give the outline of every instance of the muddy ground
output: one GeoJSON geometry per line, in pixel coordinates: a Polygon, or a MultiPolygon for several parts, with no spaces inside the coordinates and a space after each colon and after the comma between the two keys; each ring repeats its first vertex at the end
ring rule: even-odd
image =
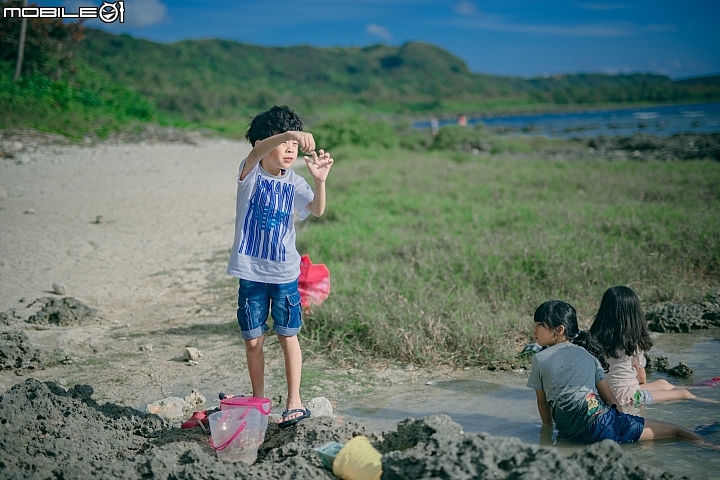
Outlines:
{"type": "Polygon", "coordinates": [[[0,396],[0,478],[42,478],[89,479],[102,478],[143,479],[302,479],[335,478],[323,465],[313,449],[331,441],[345,443],[356,435],[366,435],[382,455],[383,479],[437,478],[450,479],[538,479],[542,478],[609,479],[668,479],[674,477],[639,466],[613,442],[603,442],[566,457],[556,450],[522,443],[518,439],[493,437],[485,434],[463,434],[461,426],[444,415],[431,416],[420,420],[408,419],[399,424],[396,431],[375,434],[354,423],[340,423],[332,417],[311,418],[292,428],[281,430],[272,423],[254,465],[221,463],[208,446],[207,435],[198,429],[181,430],[167,425],[160,417],[110,403],[100,404],[94,400],[92,386],[78,385],[66,390],[53,383],[28,379],[0,396]]]}

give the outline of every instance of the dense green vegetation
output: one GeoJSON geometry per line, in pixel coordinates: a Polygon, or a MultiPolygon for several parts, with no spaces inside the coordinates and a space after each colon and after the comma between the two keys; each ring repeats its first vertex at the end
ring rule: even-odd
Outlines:
{"type": "Polygon", "coordinates": [[[665,76],[648,74],[618,75],[578,74],[529,79],[483,75],[470,72],[464,62],[442,49],[422,43],[411,43],[398,47],[379,45],[363,48],[313,48],[307,46],[268,48],[215,39],[184,41],[172,44],[160,44],[123,35],[118,36],[89,28],[86,39],[79,45],[78,57],[114,80],[130,87],[155,103],[161,112],[179,120],[195,122],[246,122],[246,117],[275,104],[287,104],[313,119],[342,114],[372,113],[412,115],[445,112],[486,112],[490,110],[557,108],[575,105],[653,102],[705,101],[720,99],[720,81],[711,77],[695,82],[674,82],[665,76]]]}
{"type": "Polygon", "coordinates": [[[381,148],[390,149],[399,147],[405,150],[416,151],[423,151],[427,150],[440,151],[500,153],[527,153],[543,150],[576,150],[586,148],[586,143],[582,140],[568,141],[543,137],[535,137],[492,134],[480,124],[467,127],[456,125],[448,125],[439,130],[438,136],[433,136],[429,130],[412,129],[408,121],[393,125],[383,120],[371,121],[356,115],[328,120],[314,125],[310,129],[316,140],[317,145],[322,145],[325,149],[334,151],[339,147],[344,147],[365,149],[370,148],[381,148]]]}
{"type": "Polygon", "coordinates": [[[308,315],[304,331],[312,351],[325,353],[339,359],[354,359],[360,354],[421,364],[441,362],[459,365],[477,365],[512,360],[520,347],[529,342],[534,308],[547,299],[561,298],[575,305],[585,327],[596,310],[604,290],[613,285],[629,285],[638,292],[645,307],[656,302],[697,298],[720,281],[719,162],[704,161],[651,163],[584,160],[579,152],[575,161],[547,161],[509,156],[488,157],[457,152],[411,152],[395,149],[354,149],[341,147],[333,152],[337,161],[328,181],[328,206],[324,216],[304,223],[298,235],[298,248],[317,262],[329,265],[333,290],[326,303],[308,315]]]}
{"type": "Polygon", "coordinates": [[[72,80],[60,80],[54,81],[40,74],[24,76],[16,83],[12,82],[13,67],[6,63],[0,65],[0,128],[23,126],[43,131],[59,133],[72,138],[77,138],[87,133],[95,133],[101,137],[132,122],[142,121],[147,122],[156,118],[155,108],[152,104],[130,89],[110,82],[103,76],[87,68],[80,68],[72,80]]]}
{"type": "Polygon", "coordinates": [[[30,19],[27,23],[27,32],[22,70],[17,82],[13,81],[18,53],[20,18],[4,18],[0,28],[0,128],[20,126],[58,133],[75,138],[87,133],[93,133],[102,136],[131,122],[147,122],[156,119],[156,112],[153,104],[131,89],[109,79],[103,74],[74,59],[77,43],[82,41],[84,30],[82,25],[51,19],[30,19]]]}
{"type": "MultiPolygon", "coordinates": [[[[0,120],[0,128],[21,125],[78,137],[90,131],[101,135],[130,123],[151,121],[187,127],[208,127],[229,136],[241,137],[250,116],[274,104],[289,104],[312,125],[340,117],[347,125],[362,116],[397,120],[431,114],[484,113],[491,111],[563,109],[594,105],[704,101],[720,99],[720,76],[674,81],[664,76],[647,74],[617,75],[578,74],[529,79],[473,74],[461,60],[436,46],[413,42],[399,47],[380,45],[363,48],[313,48],[308,46],[267,48],[225,40],[189,40],[166,45],[47,19],[30,19],[21,82],[12,84],[19,34],[19,18],[6,19],[0,27],[0,108],[9,113],[0,120]]],[[[407,139],[402,147],[416,147],[415,139],[407,139]]],[[[390,126],[374,122],[373,128],[390,126]]]]}

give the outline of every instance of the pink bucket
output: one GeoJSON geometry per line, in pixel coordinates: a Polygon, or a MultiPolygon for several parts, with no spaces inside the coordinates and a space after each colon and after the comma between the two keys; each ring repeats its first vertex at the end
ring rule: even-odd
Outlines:
{"type": "Polygon", "coordinates": [[[208,422],[211,430],[210,445],[217,453],[218,459],[224,462],[242,462],[250,464],[255,462],[261,434],[260,428],[261,416],[259,412],[253,408],[247,407],[215,412],[208,417],[208,422]]]}
{"type": "Polygon", "coordinates": [[[261,422],[260,427],[260,439],[259,444],[263,443],[266,429],[268,424],[268,415],[270,414],[272,404],[270,398],[258,397],[245,397],[241,396],[239,397],[225,398],[220,401],[220,410],[222,411],[231,409],[251,407],[260,412],[260,418],[261,422]]]}

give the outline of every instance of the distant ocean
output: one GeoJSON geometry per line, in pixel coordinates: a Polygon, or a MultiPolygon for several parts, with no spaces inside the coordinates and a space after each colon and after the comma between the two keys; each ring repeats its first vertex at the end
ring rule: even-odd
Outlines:
{"type": "MultiPolygon", "coordinates": [[[[602,110],[497,116],[474,117],[468,118],[468,125],[481,124],[501,133],[536,135],[565,138],[594,137],[601,135],[628,136],[638,133],[645,133],[653,135],[667,136],[679,133],[713,133],[720,132],[720,102],[711,103],[602,110]]],[[[430,128],[430,120],[413,123],[416,128],[430,128]]],[[[455,124],[457,119],[438,119],[441,126],[455,124]]]]}

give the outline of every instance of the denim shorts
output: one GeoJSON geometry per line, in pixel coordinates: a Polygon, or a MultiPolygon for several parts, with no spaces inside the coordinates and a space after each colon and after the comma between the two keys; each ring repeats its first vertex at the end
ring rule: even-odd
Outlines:
{"type": "Polygon", "coordinates": [[[645,418],[619,412],[614,404],[612,407],[602,414],[585,430],[579,434],[569,439],[575,443],[592,444],[607,439],[613,440],[619,444],[637,442],[644,430],[645,418]]]}
{"type": "Polygon", "coordinates": [[[240,279],[239,284],[237,317],[242,337],[246,340],[257,338],[263,335],[269,329],[267,325],[268,313],[272,316],[274,329],[279,335],[291,337],[298,334],[302,325],[302,310],[301,301],[297,280],[283,284],[272,284],[240,279]]]}

